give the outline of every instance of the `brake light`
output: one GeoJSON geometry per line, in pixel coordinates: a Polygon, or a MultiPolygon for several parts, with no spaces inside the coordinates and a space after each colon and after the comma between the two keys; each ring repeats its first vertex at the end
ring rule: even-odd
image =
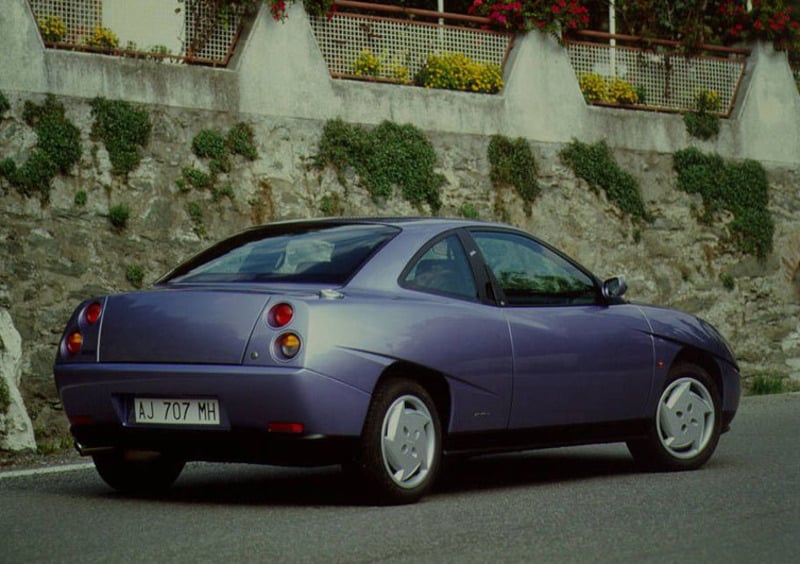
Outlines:
{"type": "Polygon", "coordinates": [[[285,333],[280,335],[276,341],[277,350],[284,359],[293,359],[298,353],[301,347],[301,342],[299,337],[293,333],[285,333]]]}
{"type": "Polygon", "coordinates": [[[102,307],[100,303],[94,302],[87,307],[84,312],[84,318],[86,322],[90,325],[94,325],[99,319],[102,313],[102,307]]]}
{"type": "Polygon", "coordinates": [[[268,427],[268,431],[271,432],[286,433],[299,434],[304,432],[304,426],[302,423],[286,422],[269,422],[268,427]]]}
{"type": "Polygon", "coordinates": [[[276,328],[280,328],[286,326],[292,321],[294,313],[293,307],[289,304],[285,303],[280,303],[271,308],[268,314],[267,320],[270,325],[276,328]]]}
{"type": "Polygon", "coordinates": [[[76,355],[81,351],[83,339],[81,333],[77,331],[74,331],[66,337],[65,343],[65,347],[67,351],[70,355],[76,355]]]}

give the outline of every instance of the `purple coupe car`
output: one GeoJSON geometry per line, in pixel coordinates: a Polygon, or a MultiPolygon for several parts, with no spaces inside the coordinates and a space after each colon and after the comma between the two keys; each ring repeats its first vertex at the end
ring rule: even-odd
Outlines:
{"type": "Polygon", "coordinates": [[[557,250],[520,230],[496,224],[445,219],[337,219],[277,223],[247,230],[199,253],[145,291],[94,298],[80,305],[67,324],[54,367],[56,383],[80,453],[92,456],[100,476],[115,490],[146,493],[171,486],[188,460],[233,461],[294,465],[341,464],[359,477],[370,499],[378,503],[416,502],[433,484],[445,455],[484,453],[570,444],[626,442],[634,458],[645,467],[678,470],[698,468],[707,461],[734,417],[740,398],[740,374],[729,346],[711,325],[690,315],[658,307],[630,304],[621,299],[627,287],[620,277],[603,282],[557,250]]]}

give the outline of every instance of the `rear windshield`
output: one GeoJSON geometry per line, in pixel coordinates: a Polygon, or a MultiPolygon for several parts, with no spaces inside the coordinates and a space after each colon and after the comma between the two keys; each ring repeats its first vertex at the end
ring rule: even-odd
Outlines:
{"type": "Polygon", "coordinates": [[[271,282],[316,283],[341,285],[348,281],[374,252],[399,232],[398,228],[382,225],[360,224],[311,226],[300,224],[245,232],[220,243],[180,266],[159,282],[168,284],[189,283],[250,282],[271,282]]]}

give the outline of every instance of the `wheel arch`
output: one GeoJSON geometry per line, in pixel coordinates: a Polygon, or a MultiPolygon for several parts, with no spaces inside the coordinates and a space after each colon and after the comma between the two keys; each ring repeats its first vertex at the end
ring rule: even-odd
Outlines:
{"type": "Polygon", "coordinates": [[[720,403],[725,396],[724,384],[721,372],[718,364],[713,355],[700,349],[694,347],[686,346],[676,355],[671,364],[671,368],[682,363],[688,363],[696,365],[704,369],[709,375],[716,386],[720,403]]]}
{"type": "Polygon", "coordinates": [[[449,385],[445,377],[442,373],[420,365],[408,362],[399,361],[387,367],[381,375],[375,385],[375,390],[386,381],[393,378],[403,378],[414,381],[427,391],[434,403],[438,414],[443,436],[447,433],[451,416],[451,394],[449,385]]]}

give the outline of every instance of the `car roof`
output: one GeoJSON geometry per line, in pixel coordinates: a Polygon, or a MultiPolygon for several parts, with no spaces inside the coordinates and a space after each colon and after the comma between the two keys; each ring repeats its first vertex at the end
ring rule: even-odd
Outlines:
{"type": "Polygon", "coordinates": [[[261,230],[284,226],[288,227],[293,226],[305,228],[317,225],[343,225],[368,224],[393,226],[405,229],[422,228],[426,230],[439,227],[443,230],[469,226],[490,226],[517,229],[511,226],[493,222],[455,218],[431,217],[421,217],[332,217],[313,219],[299,219],[273,222],[250,228],[253,230],[261,230]]]}

